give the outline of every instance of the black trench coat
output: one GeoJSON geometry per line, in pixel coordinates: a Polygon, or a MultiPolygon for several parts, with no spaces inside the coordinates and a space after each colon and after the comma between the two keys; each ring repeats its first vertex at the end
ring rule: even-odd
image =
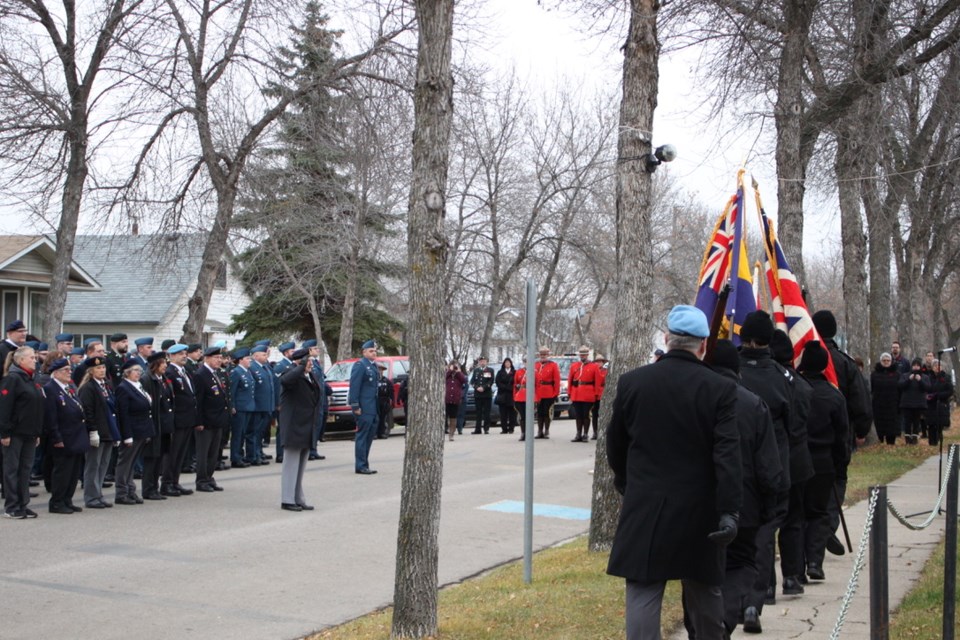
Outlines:
{"type": "Polygon", "coordinates": [[[317,421],[320,408],[320,388],[313,377],[305,375],[305,360],[298,365],[290,368],[280,377],[281,391],[279,418],[279,426],[281,437],[285,450],[309,449],[312,445],[313,428],[317,421]]]}

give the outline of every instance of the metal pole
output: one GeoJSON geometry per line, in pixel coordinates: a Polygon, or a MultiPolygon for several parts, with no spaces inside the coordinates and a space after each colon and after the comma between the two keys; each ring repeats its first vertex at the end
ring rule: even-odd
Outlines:
{"type": "Polygon", "coordinates": [[[528,279],[526,293],[526,347],[527,361],[525,374],[526,378],[525,420],[524,509],[524,582],[529,585],[532,581],[533,492],[534,480],[534,445],[533,428],[535,424],[535,388],[536,382],[534,352],[536,340],[536,326],[537,290],[533,281],[528,279]]]}
{"type": "Polygon", "coordinates": [[[870,542],[869,568],[870,574],[870,640],[889,640],[889,589],[888,562],[887,503],[887,486],[871,487],[871,492],[875,489],[878,493],[873,515],[870,542]]]}
{"type": "Polygon", "coordinates": [[[956,579],[958,516],[958,450],[960,445],[951,445],[953,463],[951,467],[950,476],[947,480],[947,501],[945,531],[943,610],[943,620],[942,639],[947,640],[953,640],[955,636],[954,632],[956,613],[956,579]]]}

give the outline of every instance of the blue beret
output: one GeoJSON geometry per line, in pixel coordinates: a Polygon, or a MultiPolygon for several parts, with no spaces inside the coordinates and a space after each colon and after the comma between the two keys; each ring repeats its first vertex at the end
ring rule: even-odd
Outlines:
{"type": "Polygon", "coordinates": [[[258,345],[254,346],[251,350],[251,353],[267,353],[268,351],[268,347],[264,345],[260,344],[262,345],[258,345]]]}
{"type": "Polygon", "coordinates": [[[226,341],[224,340],[220,340],[214,343],[213,343],[212,347],[222,349],[226,348],[226,341]]]}
{"type": "Polygon", "coordinates": [[[82,342],[85,347],[90,345],[91,344],[96,343],[100,343],[102,339],[94,337],[90,337],[92,338],[87,338],[82,342]]]}
{"type": "Polygon", "coordinates": [[[73,342],[74,338],[73,334],[67,333],[62,333],[55,336],[55,341],[59,343],[60,342],[73,342]]]}
{"type": "Polygon", "coordinates": [[[690,305],[677,305],[670,311],[667,321],[669,332],[676,335],[687,336],[699,338],[706,338],[709,334],[709,326],[705,314],[699,309],[690,305]]]}
{"type": "Polygon", "coordinates": [[[285,342],[278,345],[278,349],[281,353],[295,348],[295,342],[285,342]]]}
{"type": "Polygon", "coordinates": [[[263,339],[265,340],[261,340],[254,342],[254,346],[264,346],[269,347],[271,343],[271,340],[267,339],[263,339]]]}
{"type": "Polygon", "coordinates": [[[69,361],[65,358],[58,358],[51,363],[48,368],[48,372],[52,373],[53,372],[62,368],[69,366],[69,361]]]}
{"type": "Polygon", "coordinates": [[[309,339],[311,340],[307,340],[302,343],[301,348],[307,349],[309,348],[316,347],[318,343],[316,339],[309,339]]]}
{"type": "Polygon", "coordinates": [[[206,357],[214,356],[218,355],[222,355],[222,347],[216,346],[211,346],[204,351],[203,354],[206,357]]]}
{"type": "Polygon", "coordinates": [[[232,356],[233,359],[238,360],[249,356],[251,352],[249,348],[243,347],[233,351],[232,356]]]}
{"type": "Polygon", "coordinates": [[[21,330],[26,328],[22,320],[18,319],[9,323],[6,328],[6,331],[9,332],[21,330]]]}
{"type": "Polygon", "coordinates": [[[171,355],[187,350],[188,346],[184,344],[177,343],[172,346],[168,349],[167,353],[171,355]]]}
{"type": "Polygon", "coordinates": [[[47,343],[43,342],[39,342],[37,350],[40,351],[45,351],[49,350],[49,346],[47,343]]]}
{"type": "Polygon", "coordinates": [[[377,347],[376,341],[371,339],[363,343],[362,348],[364,350],[373,348],[374,349],[378,348],[377,347]]]}
{"type": "Polygon", "coordinates": [[[139,347],[140,346],[153,345],[153,341],[154,341],[153,337],[144,337],[135,339],[134,344],[139,347]]]}
{"type": "Polygon", "coordinates": [[[85,354],[85,350],[81,347],[76,347],[71,350],[70,355],[83,355],[85,354]]]}
{"type": "Polygon", "coordinates": [[[40,350],[39,348],[40,344],[38,341],[28,341],[24,343],[24,346],[34,349],[35,351],[40,350]]]}

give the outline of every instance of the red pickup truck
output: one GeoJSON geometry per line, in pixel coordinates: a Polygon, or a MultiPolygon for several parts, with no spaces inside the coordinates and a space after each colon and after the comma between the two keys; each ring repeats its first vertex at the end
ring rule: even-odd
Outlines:
{"type": "MultiPolygon", "coordinates": [[[[330,397],[327,418],[327,430],[335,431],[355,429],[355,419],[348,402],[350,374],[354,363],[358,361],[358,358],[337,361],[325,372],[326,382],[333,388],[333,393],[330,397]]],[[[393,384],[394,404],[392,415],[388,416],[388,423],[391,430],[395,424],[405,424],[404,407],[399,397],[400,384],[409,374],[409,356],[380,356],[376,361],[387,364],[386,374],[393,384]]]]}

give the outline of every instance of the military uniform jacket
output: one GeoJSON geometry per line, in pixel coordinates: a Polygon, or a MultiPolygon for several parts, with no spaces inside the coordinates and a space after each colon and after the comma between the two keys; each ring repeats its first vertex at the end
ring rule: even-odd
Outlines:
{"type": "Polygon", "coordinates": [[[158,378],[151,374],[141,378],[141,384],[151,397],[151,412],[157,437],[154,437],[144,450],[144,456],[158,458],[164,454],[164,436],[169,436],[175,431],[175,425],[173,387],[171,383],[166,377],[158,378]]]}
{"type": "Polygon", "coordinates": [[[535,397],[538,402],[544,399],[554,399],[559,396],[561,379],[559,367],[556,363],[551,360],[543,361],[538,360],[535,364],[535,374],[536,386],[535,397]]]}
{"type": "Polygon", "coordinates": [[[15,435],[27,437],[39,437],[43,430],[45,401],[43,390],[24,370],[12,363],[7,375],[0,382],[0,438],[6,438],[15,435]]]}
{"type": "Polygon", "coordinates": [[[783,472],[783,482],[785,487],[791,486],[792,480],[790,469],[791,441],[789,435],[791,421],[796,419],[793,413],[793,377],[786,369],[773,360],[768,348],[753,349],[742,347],[740,353],[740,373],[742,385],[760,397],[768,407],[773,425],[783,472]]]}
{"type": "Polygon", "coordinates": [[[51,380],[44,388],[45,395],[44,434],[50,444],[62,443],[64,452],[72,454],[84,454],[89,448],[89,433],[83,417],[83,408],[75,392],[71,389],[65,389],[55,380],[51,380]]]}
{"type": "Polygon", "coordinates": [[[521,368],[516,370],[513,380],[513,398],[515,403],[526,403],[526,368],[521,368]]]}
{"type": "Polygon", "coordinates": [[[195,391],[196,384],[193,378],[186,370],[182,371],[175,365],[171,363],[166,370],[166,378],[170,381],[173,394],[174,424],[175,429],[193,429],[202,423],[199,419],[195,391]]]}
{"type": "Polygon", "coordinates": [[[607,459],[613,471],[615,487],[625,496],[608,566],[610,574],[646,583],[689,577],[709,585],[720,585],[724,577],[724,549],[706,538],[716,527],[721,512],[739,512],[742,501],[741,452],[736,420],[736,383],[721,376],[687,351],[671,350],[656,363],[630,371],[620,377],[607,434],[607,459]]]}
{"type": "Polygon", "coordinates": [[[198,412],[200,422],[206,429],[229,428],[230,424],[230,407],[228,401],[227,390],[219,375],[205,364],[199,367],[194,378],[198,412]]]}
{"type": "Polygon", "coordinates": [[[491,398],[493,394],[493,388],[495,383],[495,379],[493,369],[488,366],[483,368],[479,367],[475,368],[471,374],[470,381],[470,385],[474,390],[476,398],[491,398]]]}
{"type": "Polygon", "coordinates": [[[294,364],[289,360],[285,356],[271,367],[271,370],[275,377],[274,381],[275,403],[279,408],[282,389],[282,385],[280,383],[280,379],[283,373],[289,369],[294,364]]]}
{"type": "Polygon", "coordinates": [[[847,354],[840,350],[833,339],[824,341],[828,348],[837,378],[839,389],[845,399],[848,422],[857,437],[863,438],[869,432],[872,420],[872,405],[868,386],[855,362],[847,354]]]}
{"type": "Polygon", "coordinates": [[[157,435],[153,420],[152,409],[152,399],[140,391],[129,380],[124,380],[116,389],[117,414],[122,439],[144,440],[157,435]]]}
{"type": "Polygon", "coordinates": [[[256,383],[254,388],[255,404],[255,412],[272,413],[276,407],[274,386],[275,379],[269,368],[255,361],[251,361],[250,371],[256,383]]]}
{"type": "Polygon", "coordinates": [[[233,403],[233,408],[238,412],[255,412],[257,409],[255,398],[255,388],[257,384],[251,370],[243,368],[242,366],[237,366],[230,372],[230,396],[233,403]]]}
{"type": "Polygon", "coordinates": [[[108,351],[106,355],[107,365],[107,372],[108,378],[112,383],[115,388],[122,380],[122,367],[124,360],[124,356],[118,352],[108,351]]]}
{"type": "Polygon", "coordinates": [[[78,394],[84,413],[86,423],[91,430],[96,429],[101,442],[113,442],[121,440],[116,409],[115,395],[109,382],[105,380],[103,385],[91,378],[87,383],[78,389],[78,394]]]}
{"type": "Polygon", "coordinates": [[[377,415],[377,393],[379,373],[375,363],[365,358],[360,358],[353,366],[351,370],[348,404],[354,409],[360,408],[362,415],[377,415]]]}
{"type": "Polygon", "coordinates": [[[308,449],[312,446],[312,433],[318,417],[322,390],[313,376],[306,371],[306,361],[298,365],[287,369],[281,377],[280,382],[282,387],[279,420],[279,428],[284,446],[287,450],[308,449]]]}
{"type": "Polygon", "coordinates": [[[816,374],[808,378],[813,390],[808,425],[808,444],[816,473],[822,474],[831,473],[843,474],[850,458],[849,440],[848,413],[844,398],[840,391],[820,375],[816,374]]]}
{"type": "Polygon", "coordinates": [[[587,402],[592,403],[596,400],[597,394],[597,364],[588,361],[584,362],[583,360],[572,363],[568,378],[568,391],[571,402],[587,402]]]}

